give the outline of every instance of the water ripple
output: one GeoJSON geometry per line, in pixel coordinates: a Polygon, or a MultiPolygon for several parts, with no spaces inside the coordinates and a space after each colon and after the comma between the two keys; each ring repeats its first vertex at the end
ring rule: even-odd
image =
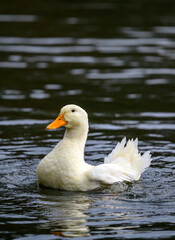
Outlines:
{"type": "Polygon", "coordinates": [[[40,124],[47,123],[49,122],[45,120],[41,120],[27,119],[19,119],[17,120],[1,120],[0,123],[1,126],[16,126],[21,125],[26,126],[24,125],[29,125],[40,124]]]}
{"type": "Polygon", "coordinates": [[[38,20],[38,17],[35,15],[12,15],[4,14],[0,14],[0,22],[34,22],[38,20]]]}

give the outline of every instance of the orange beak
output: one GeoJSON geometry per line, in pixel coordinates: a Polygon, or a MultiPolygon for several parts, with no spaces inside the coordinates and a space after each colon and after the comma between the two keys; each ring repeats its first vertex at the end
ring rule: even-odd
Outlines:
{"type": "Polygon", "coordinates": [[[58,128],[67,124],[67,123],[64,117],[64,114],[60,115],[60,113],[57,118],[54,120],[56,121],[54,121],[45,128],[48,129],[54,129],[58,128]]]}

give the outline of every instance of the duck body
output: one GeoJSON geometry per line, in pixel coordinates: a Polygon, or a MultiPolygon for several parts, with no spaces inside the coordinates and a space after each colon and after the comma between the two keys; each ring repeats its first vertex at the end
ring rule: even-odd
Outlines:
{"type": "Polygon", "coordinates": [[[76,105],[71,104],[62,108],[60,113],[57,119],[46,128],[50,129],[57,128],[64,125],[66,129],[63,139],[57,144],[51,152],[42,159],[37,168],[38,183],[51,188],[73,191],[87,191],[95,189],[104,185],[109,185],[118,182],[126,181],[131,182],[139,179],[141,174],[150,164],[151,160],[150,153],[146,152],[142,157],[138,152],[137,145],[137,141],[130,140],[126,145],[126,138],[123,139],[121,143],[118,143],[115,149],[105,158],[104,163],[97,166],[90,165],[84,161],[84,149],[88,132],[88,119],[87,114],[83,109],[76,105]]]}

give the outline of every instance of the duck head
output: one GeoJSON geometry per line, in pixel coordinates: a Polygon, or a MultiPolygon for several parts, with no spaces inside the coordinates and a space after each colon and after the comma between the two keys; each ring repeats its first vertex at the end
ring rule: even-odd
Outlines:
{"type": "Polygon", "coordinates": [[[64,126],[68,129],[71,129],[80,127],[84,126],[88,126],[88,116],[85,110],[78,106],[73,104],[70,104],[65,106],[61,109],[60,113],[56,119],[50,124],[45,128],[48,129],[54,129],[58,128],[62,126],[64,126]]]}

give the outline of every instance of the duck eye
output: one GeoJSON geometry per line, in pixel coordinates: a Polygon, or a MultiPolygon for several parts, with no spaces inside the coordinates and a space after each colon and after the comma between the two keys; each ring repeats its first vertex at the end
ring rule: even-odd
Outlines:
{"type": "Polygon", "coordinates": [[[72,109],[72,112],[75,112],[75,109],[72,109]]]}

